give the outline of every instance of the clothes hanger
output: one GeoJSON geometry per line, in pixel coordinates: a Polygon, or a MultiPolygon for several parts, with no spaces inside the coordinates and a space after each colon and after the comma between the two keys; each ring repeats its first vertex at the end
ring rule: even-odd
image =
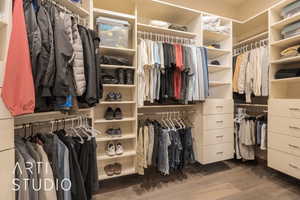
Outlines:
{"type": "Polygon", "coordinates": [[[85,135],[83,136],[87,136],[87,140],[90,141],[92,138],[88,131],[86,130],[83,124],[83,120],[81,115],[79,118],[80,125],[79,126],[79,130],[85,135]]]}
{"type": "MultiPolygon", "coordinates": [[[[84,140],[81,136],[76,129],[77,128],[72,127],[68,128],[73,131],[73,135],[75,132],[75,135],[79,137],[80,141],[79,142],[80,144],[84,144],[84,140]]],[[[73,125],[73,124],[72,123],[72,125],[73,125]]]]}

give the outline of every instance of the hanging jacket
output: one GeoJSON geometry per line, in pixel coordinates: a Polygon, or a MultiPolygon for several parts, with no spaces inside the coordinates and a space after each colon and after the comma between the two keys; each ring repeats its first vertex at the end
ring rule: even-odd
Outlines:
{"type": "Polygon", "coordinates": [[[36,112],[52,110],[51,109],[48,104],[48,97],[52,97],[52,92],[51,90],[53,86],[54,82],[55,72],[54,47],[54,42],[52,25],[50,19],[49,14],[45,8],[42,4],[39,8],[37,15],[37,20],[41,33],[42,44],[41,51],[38,57],[37,64],[39,66],[36,70],[36,73],[34,77],[35,84],[36,98],[36,112]]]}
{"type": "Polygon", "coordinates": [[[95,59],[95,64],[97,73],[96,74],[96,78],[97,94],[97,98],[100,99],[103,97],[103,88],[101,74],[100,61],[101,57],[100,52],[100,39],[97,32],[93,30],[90,30],[90,34],[91,33],[94,45],[95,59]]]}
{"type": "Polygon", "coordinates": [[[73,64],[73,74],[75,82],[76,88],[76,93],[78,96],[82,96],[84,93],[86,89],[86,83],[84,66],[84,62],[83,49],[82,42],[78,29],[78,25],[77,23],[73,21],[72,30],[73,38],[73,42],[72,44],[74,51],[75,56],[73,64]]]}
{"type": "Polygon", "coordinates": [[[23,6],[23,0],[15,0],[13,10],[12,29],[7,58],[6,67],[3,86],[1,95],[6,106],[13,116],[31,113],[34,113],[35,101],[34,85],[33,81],[31,64],[30,59],[30,55],[26,30],[25,20],[23,6]]]}
{"type": "Polygon", "coordinates": [[[23,4],[25,19],[27,34],[29,45],[30,54],[31,58],[32,72],[34,77],[35,77],[38,69],[36,69],[40,66],[37,64],[38,56],[41,51],[42,44],[41,43],[41,32],[37,22],[36,14],[32,0],[24,0],[23,4]]]}
{"type": "Polygon", "coordinates": [[[83,49],[84,55],[84,59],[85,75],[87,83],[86,90],[83,96],[78,98],[81,107],[91,107],[98,103],[97,92],[97,88],[96,83],[97,85],[96,74],[95,55],[93,39],[89,31],[84,27],[78,24],[78,28],[82,42],[83,49]]]}

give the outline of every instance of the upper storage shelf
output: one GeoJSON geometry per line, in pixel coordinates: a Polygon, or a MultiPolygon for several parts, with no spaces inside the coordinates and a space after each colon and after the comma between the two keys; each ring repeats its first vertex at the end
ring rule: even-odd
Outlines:
{"type": "Polygon", "coordinates": [[[98,8],[94,8],[93,13],[94,11],[94,18],[101,17],[99,16],[103,17],[107,17],[121,20],[125,20],[131,23],[134,23],[136,18],[134,15],[132,15],[124,13],[116,12],[108,10],[106,10],[98,8]]]}
{"type": "Polygon", "coordinates": [[[158,0],[137,0],[138,4],[138,10],[139,22],[141,23],[148,24],[147,19],[154,19],[182,25],[188,25],[201,15],[199,11],[188,8],[165,2],[158,0]],[[141,19],[142,21],[139,20],[141,19]]]}
{"type": "Polygon", "coordinates": [[[151,32],[161,34],[165,34],[178,37],[189,38],[194,38],[198,35],[195,33],[188,32],[182,31],[174,30],[166,28],[159,27],[145,24],[139,23],[138,24],[138,30],[141,31],[151,32]]]}
{"type": "Polygon", "coordinates": [[[104,0],[92,0],[94,1],[94,8],[98,8],[100,9],[107,10],[115,12],[122,13],[130,15],[135,15],[135,4],[134,0],[107,0],[104,4],[104,0]]]}
{"type": "Polygon", "coordinates": [[[61,5],[67,8],[71,11],[81,16],[82,17],[88,17],[89,15],[89,11],[86,9],[77,5],[74,3],[73,3],[69,0],[54,0],[56,1],[61,5]]]}

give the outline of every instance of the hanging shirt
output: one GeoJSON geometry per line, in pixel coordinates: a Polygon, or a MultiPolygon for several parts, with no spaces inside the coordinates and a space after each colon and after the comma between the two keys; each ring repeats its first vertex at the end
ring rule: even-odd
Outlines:
{"type": "Polygon", "coordinates": [[[7,60],[5,73],[2,91],[2,97],[5,104],[8,109],[13,116],[16,116],[24,114],[33,113],[35,106],[35,100],[34,85],[33,81],[29,50],[24,15],[23,4],[23,0],[15,0],[14,5],[13,11],[12,28],[11,36],[9,44],[7,60]]]}

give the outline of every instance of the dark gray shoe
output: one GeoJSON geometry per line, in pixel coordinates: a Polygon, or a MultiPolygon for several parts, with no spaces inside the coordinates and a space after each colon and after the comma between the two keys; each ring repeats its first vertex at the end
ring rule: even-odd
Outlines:
{"type": "Polygon", "coordinates": [[[105,100],[108,101],[115,101],[116,97],[116,94],[113,92],[109,92],[107,95],[105,100]]]}
{"type": "Polygon", "coordinates": [[[122,100],[122,96],[120,92],[116,92],[115,95],[114,99],[115,97],[115,101],[121,101],[122,100]]]}
{"type": "Polygon", "coordinates": [[[117,69],[116,72],[116,77],[118,80],[118,84],[125,84],[125,76],[124,69],[117,69]]]}
{"type": "Polygon", "coordinates": [[[106,110],[104,118],[107,120],[113,120],[114,118],[114,112],[112,108],[110,107],[108,108],[106,109],[108,110],[106,110]]]}
{"type": "Polygon", "coordinates": [[[122,112],[120,108],[116,108],[116,110],[114,112],[114,119],[119,120],[123,119],[123,117],[122,112]]]}
{"type": "Polygon", "coordinates": [[[134,84],[134,70],[131,69],[127,69],[125,73],[126,77],[125,81],[126,79],[126,82],[125,83],[130,85],[134,84]]]}

